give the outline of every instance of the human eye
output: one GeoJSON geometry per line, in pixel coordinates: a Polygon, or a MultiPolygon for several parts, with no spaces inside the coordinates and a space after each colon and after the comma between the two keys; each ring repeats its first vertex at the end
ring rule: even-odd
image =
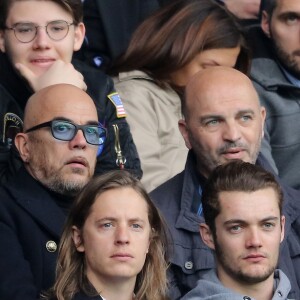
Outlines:
{"type": "Polygon", "coordinates": [[[242,230],[242,226],[237,224],[235,225],[233,225],[228,228],[228,229],[230,233],[238,233],[242,230]]]}
{"type": "Polygon", "coordinates": [[[57,32],[64,31],[67,27],[67,23],[64,21],[54,21],[49,23],[48,24],[48,29],[53,32],[57,32]]]}
{"type": "Polygon", "coordinates": [[[205,127],[215,127],[220,124],[221,121],[218,119],[208,119],[203,122],[203,123],[205,127]]]}
{"type": "Polygon", "coordinates": [[[143,229],[142,224],[138,223],[133,223],[132,222],[131,227],[134,231],[141,231],[143,229]]]}
{"type": "Polygon", "coordinates": [[[272,230],[275,226],[275,224],[271,222],[267,222],[263,223],[263,228],[268,231],[272,230]]]}
{"type": "Polygon", "coordinates": [[[299,20],[299,16],[298,15],[293,13],[290,13],[286,15],[283,18],[284,22],[288,25],[290,26],[295,25],[297,24],[299,20]]]}
{"type": "Polygon", "coordinates": [[[34,24],[30,23],[20,23],[18,24],[14,27],[17,32],[21,34],[24,34],[33,32],[35,29],[35,28],[34,24]]]}
{"type": "Polygon", "coordinates": [[[89,135],[96,136],[94,135],[98,136],[98,128],[93,126],[87,126],[85,132],[89,135]]]}
{"type": "Polygon", "coordinates": [[[240,116],[240,120],[244,123],[249,123],[253,118],[254,117],[250,114],[243,114],[240,116]]]}
{"type": "Polygon", "coordinates": [[[53,126],[54,131],[59,132],[57,133],[61,133],[70,132],[68,131],[72,130],[73,126],[71,124],[65,123],[58,123],[53,126]]]}

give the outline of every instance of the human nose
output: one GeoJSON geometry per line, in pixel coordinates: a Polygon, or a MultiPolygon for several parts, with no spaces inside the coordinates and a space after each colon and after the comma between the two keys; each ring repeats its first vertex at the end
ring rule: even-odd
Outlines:
{"type": "Polygon", "coordinates": [[[230,121],[229,123],[228,121],[224,127],[223,134],[223,139],[227,141],[234,142],[238,141],[241,137],[241,133],[238,124],[234,121],[230,121]]]}
{"type": "Polygon", "coordinates": [[[50,39],[47,32],[46,27],[47,26],[39,26],[37,27],[36,28],[36,33],[33,41],[33,45],[34,49],[44,49],[49,48],[49,39],[50,39]]]}
{"type": "Polygon", "coordinates": [[[76,133],[72,140],[69,141],[70,148],[72,149],[76,148],[83,149],[87,146],[87,143],[84,135],[82,130],[80,128],[76,133]]]}
{"type": "Polygon", "coordinates": [[[115,244],[119,244],[123,245],[124,244],[128,244],[129,242],[129,229],[125,225],[121,225],[117,227],[115,234],[115,244]]]}
{"type": "Polygon", "coordinates": [[[249,228],[247,233],[246,242],[246,248],[258,248],[262,246],[261,237],[258,229],[256,228],[249,228]]]}

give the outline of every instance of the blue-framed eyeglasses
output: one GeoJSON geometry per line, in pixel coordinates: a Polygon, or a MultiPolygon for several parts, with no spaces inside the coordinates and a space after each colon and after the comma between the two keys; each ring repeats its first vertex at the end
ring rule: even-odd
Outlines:
{"type": "Polygon", "coordinates": [[[100,145],[104,144],[107,134],[107,130],[100,123],[96,124],[78,125],[66,120],[53,120],[48,122],[42,123],[31,128],[24,132],[27,133],[46,127],[50,127],[51,129],[52,136],[56,139],[64,141],[71,141],[77,134],[78,130],[82,130],[84,136],[87,142],[88,143],[94,145],[100,145]]]}

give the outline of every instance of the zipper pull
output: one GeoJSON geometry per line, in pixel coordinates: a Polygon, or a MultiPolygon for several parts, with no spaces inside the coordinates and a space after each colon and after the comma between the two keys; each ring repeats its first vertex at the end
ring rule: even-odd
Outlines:
{"type": "Polygon", "coordinates": [[[125,168],[126,158],[122,155],[122,151],[120,143],[120,138],[118,125],[116,124],[113,125],[115,137],[115,150],[117,157],[116,161],[116,165],[121,169],[123,169],[125,168]]]}

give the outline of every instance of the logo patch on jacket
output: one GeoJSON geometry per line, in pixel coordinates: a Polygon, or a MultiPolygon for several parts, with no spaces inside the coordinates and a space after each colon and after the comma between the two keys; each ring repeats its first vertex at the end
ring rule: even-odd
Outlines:
{"type": "Polygon", "coordinates": [[[122,118],[127,116],[126,115],[125,109],[123,105],[122,101],[118,93],[116,92],[112,93],[107,96],[109,98],[116,108],[116,113],[118,118],[122,118]]]}
{"type": "Polygon", "coordinates": [[[14,141],[14,139],[17,134],[18,133],[23,131],[23,122],[20,117],[13,113],[8,112],[4,115],[3,126],[3,131],[2,142],[7,145],[5,146],[11,147],[11,146],[14,141]]]}

